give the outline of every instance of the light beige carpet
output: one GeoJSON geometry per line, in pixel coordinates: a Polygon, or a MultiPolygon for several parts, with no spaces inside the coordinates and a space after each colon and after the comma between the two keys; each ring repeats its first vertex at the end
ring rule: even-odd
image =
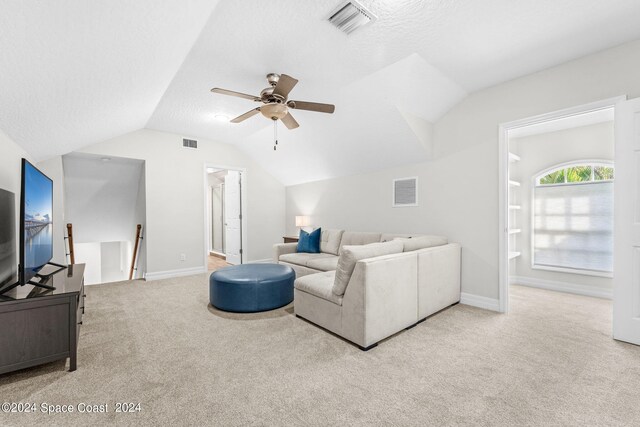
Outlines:
{"type": "Polygon", "coordinates": [[[292,315],[292,306],[262,314],[234,315],[217,311],[208,305],[207,275],[147,283],[132,282],[87,287],[86,314],[80,337],[78,371],[69,374],[62,362],[0,376],[0,400],[55,404],[108,403],[110,414],[0,414],[0,425],[85,425],[115,423],[123,425],[396,425],[640,425],[640,348],[611,340],[610,301],[513,286],[511,314],[503,315],[459,304],[381,343],[368,353],[292,315]],[[141,402],[140,414],[112,413],[115,402],[141,402]]]}

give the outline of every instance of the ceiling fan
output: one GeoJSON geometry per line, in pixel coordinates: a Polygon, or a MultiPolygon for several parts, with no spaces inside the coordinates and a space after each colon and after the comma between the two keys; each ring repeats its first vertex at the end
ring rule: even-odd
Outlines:
{"type": "Polygon", "coordinates": [[[299,81],[285,74],[269,73],[266,77],[271,86],[262,90],[259,96],[255,96],[220,88],[212,88],[211,92],[248,99],[256,102],[260,102],[264,104],[245,113],[231,120],[232,123],[239,123],[259,113],[275,122],[280,119],[288,129],[294,129],[300,126],[298,122],[294,119],[289,110],[292,109],[303,110],[327,113],[333,113],[335,109],[335,105],[302,101],[288,100],[288,95],[299,81]]]}

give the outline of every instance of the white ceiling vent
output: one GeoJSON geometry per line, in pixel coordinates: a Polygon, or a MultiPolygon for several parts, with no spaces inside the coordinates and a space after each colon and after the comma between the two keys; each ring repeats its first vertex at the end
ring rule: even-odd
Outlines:
{"type": "Polygon", "coordinates": [[[393,207],[403,207],[418,206],[417,190],[418,182],[418,177],[411,177],[409,178],[393,179],[393,207]]]}
{"type": "Polygon", "coordinates": [[[335,13],[330,16],[328,20],[340,30],[348,34],[365,25],[376,20],[376,16],[355,0],[351,0],[339,8],[335,13]]]}
{"type": "Polygon", "coordinates": [[[183,147],[186,148],[190,148],[197,149],[197,140],[195,140],[183,138],[183,147]]]}

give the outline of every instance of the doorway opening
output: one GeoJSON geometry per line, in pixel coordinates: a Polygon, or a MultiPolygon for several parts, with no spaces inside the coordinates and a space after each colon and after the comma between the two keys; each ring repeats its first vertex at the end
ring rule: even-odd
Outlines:
{"type": "Polygon", "coordinates": [[[129,280],[130,273],[132,279],[143,279],[146,272],[146,239],[140,239],[136,259],[132,259],[136,240],[137,224],[141,225],[143,234],[146,229],[146,200],[145,161],[137,159],[78,153],[70,153],[62,157],[64,173],[64,205],[66,222],[73,224],[75,259],[76,263],[86,263],[84,280],[86,285],[116,282],[129,280]],[[132,263],[135,270],[131,273],[132,263]]]}
{"type": "Polygon", "coordinates": [[[206,220],[205,253],[206,265],[209,272],[225,266],[243,264],[245,256],[246,241],[244,231],[246,227],[246,209],[244,185],[245,173],[243,169],[206,165],[205,170],[205,216],[206,220]]]}
{"type": "Polygon", "coordinates": [[[509,294],[515,285],[611,299],[613,286],[613,188],[615,176],[614,153],[614,106],[621,98],[615,98],[578,107],[505,124],[500,126],[500,252],[500,312],[509,312],[509,294]]]}

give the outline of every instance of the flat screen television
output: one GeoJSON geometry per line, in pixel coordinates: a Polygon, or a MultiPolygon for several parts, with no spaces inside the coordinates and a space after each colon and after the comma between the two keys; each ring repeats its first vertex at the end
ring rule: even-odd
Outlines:
{"type": "Polygon", "coordinates": [[[20,230],[20,284],[27,284],[42,268],[51,261],[53,254],[53,227],[52,223],[53,207],[53,181],[25,159],[22,159],[21,215],[20,230]]]}
{"type": "Polygon", "coordinates": [[[11,192],[0,188],[0,289],[4,288],[7,284],[12,284],[16,282],[17,278],[17,258],[15,234],[16,226],[15,203],[15,195],[11,192]]]}

